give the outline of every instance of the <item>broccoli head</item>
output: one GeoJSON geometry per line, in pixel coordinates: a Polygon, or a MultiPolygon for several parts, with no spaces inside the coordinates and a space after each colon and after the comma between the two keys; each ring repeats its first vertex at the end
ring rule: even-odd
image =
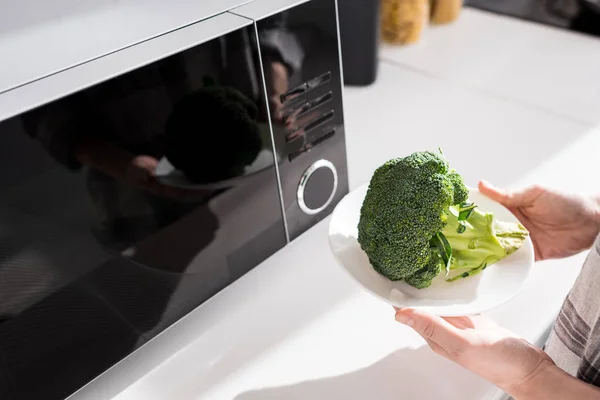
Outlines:
{"type": "Polygon", "coordinates": [[[430,239],[445,227],[448,208],[460,201],[465,201],[467,192],[462,178],[458,179],[455,173],[450,170],[447,161],[440,155],[430,152],[418,152],[404,158],[400,158],[389,161],[376,170],[372,178],[362,206],[358,230],[358,241],[377,271],[392,280],[402,280],[424,269],[431,261],[432,255],[430,239]]]}
{"type": "Polygon", "coordinates": [[[428,288],[434,279],[445,269],[448,282],[476,274],[520,248],[529,234],[522,225],[496,221],[493,214],[480,211],[476,206],[468,202],[469,191],[462,176],[450,167],[443,155],[430,152],[416,152],[406,157],[390,160],[377,169],[373,175],[360,211],[358,230],[358,242],[367,255],[373,268],[391,280],[402,280],[417,288],[428,288]],[[456,271],[455,276],[448,277],[451,271],[456,271]]]}

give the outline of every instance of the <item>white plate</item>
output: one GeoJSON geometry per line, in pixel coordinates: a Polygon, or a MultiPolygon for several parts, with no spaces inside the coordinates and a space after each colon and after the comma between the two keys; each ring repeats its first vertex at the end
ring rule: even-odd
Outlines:
{"type": "MultiPolygon", "coordinates": [[[[530,237],[519,250],[477,275],[449,283],[445,281],[444,272],[435,278],[431,286],[425,289],[417,289],[401,281],[392,281],[375,271],[372,267],[367,256],[361,248],[357,240],[360,210],[369,185],[364,185],[346,196],[335,209],[330,220],[329,233],[330,246],[339,265],[357,282],[367,291],[378,298],[394,306],[421,309],[440,316],[462,316],[483,313],[504,304],[516,296],[524,287],[534,265],[534,250],[530,237]]],[[[500,221],[518,221],[514,215],[501,205],[484,196],[475,189],[471,189],[470,200],[476,203],[481,210],[493,212],[500,221]]]]}

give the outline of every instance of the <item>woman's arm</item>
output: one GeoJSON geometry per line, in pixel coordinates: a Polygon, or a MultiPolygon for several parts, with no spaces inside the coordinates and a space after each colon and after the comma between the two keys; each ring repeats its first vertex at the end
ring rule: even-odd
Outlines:
{"type": "Polygon", "coordinates": [[[397,321],[412,328],[426,341],[433,351],[471,371],[497,386],[517,400],[568,400],[583,399],[600,400],[600,389],[585,383],[569,375],[560,369],[546,353],[509,331],[500,327],[490,320],[481,316],[442,318],[419,310],[405,309],[397,310],[396,315],[397,321]]]}
{"type": "Polygon", "coordinates": [[[595,196],[594,195],[594,199],[596,204],[596,208],[595,219],[600,231],[600,194],[595,196]]]}
{"type": "Polygon", "coordinates": [[[595,400],[600,399],[600,388],[588,384],[568,374],[550,362],[544,361],[540,366],[536,372],[525,382],[512,388],[506,388],[507,392],[517,400],[569,400],[582,399],[595,400]]]}
{"type": "Polygon", "coordinates": [[[136,156],[120,146],[100,136],[84,136],[79,139],[74,147],[74,157],[79,163],[101,171],[110,176],[116,179],[137,182],[143,182],[147,180],[151,170],[158,162],[153,165],[149,166],[148,174],[134,174],[130,177],[129,171],[133,160],[136,156]]]}

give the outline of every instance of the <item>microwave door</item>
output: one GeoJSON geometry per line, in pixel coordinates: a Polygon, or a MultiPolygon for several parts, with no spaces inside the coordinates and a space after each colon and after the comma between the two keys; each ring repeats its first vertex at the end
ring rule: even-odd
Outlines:
{"type": "Polygon", "coordinates": [[[105,372],[287,244],[276,169],[284,155],[274,152],[254,25],[246,18],[224,14],[47,78],[0,95],[0,109],[7,120],[0,122],[0,148],[20,156],[0,159],[0,235],[12,254],[0,254],[0,293],[13,293],[10,299],[0,295],[0,398],[64,399],[105,372]]]}

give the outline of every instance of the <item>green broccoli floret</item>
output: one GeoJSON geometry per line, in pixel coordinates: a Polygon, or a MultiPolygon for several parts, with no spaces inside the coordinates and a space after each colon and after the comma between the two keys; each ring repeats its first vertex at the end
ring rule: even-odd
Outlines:
{"type": "Polygon", "coordinates": [[[522,225],[506,223],[496,221],[493,214],[480,211],[475,205],[467,202],[469,193],[462,176],[457,171],[451,169],[442,155],[430,152],[416,152],[406,157],[390,160],[376,170],[371,179],[367,193],[361,207],[358,228],[358,242],[367,255],[374,269],[391,280],[402,280],[417,288],[427,288],[444,269],[448,281],[474,275],[519,249],[529,234],[522,225]]]}
{"type": "Polygon", "coordinates": [[[467,201],[469,195],[469,191],[465,184],[463,177],[455,171],[453,169],[449,174],[449,178],[452,183],[454,187],[454,197],[453,204],[460,204],[467,201]]]}
{"type": "Polygon", "coordinates": [[[436,250],[432,250],[431,252],[429,261],[427,265],[413,274],[405,278],[406,283],[419,289],[425,288],[430,286],[434,278],[438,276],[442,270],[442,261],[439,252],[436,250]]]}
{"type": "Polygon", "coordinates": [[[430,239],[445,227],[448,208],[455,203],[455,184],[460,181],[451,176],[448,164],[442,156],[431,152],[419,152],[404,158],[400,158],[389,161],[376,170],[372,178],[362,207],[358,230],[358,241],[370,260],[373,267],[380,273],[392,280],[405,279],[426,267],[431,260],[430,239]]]}

